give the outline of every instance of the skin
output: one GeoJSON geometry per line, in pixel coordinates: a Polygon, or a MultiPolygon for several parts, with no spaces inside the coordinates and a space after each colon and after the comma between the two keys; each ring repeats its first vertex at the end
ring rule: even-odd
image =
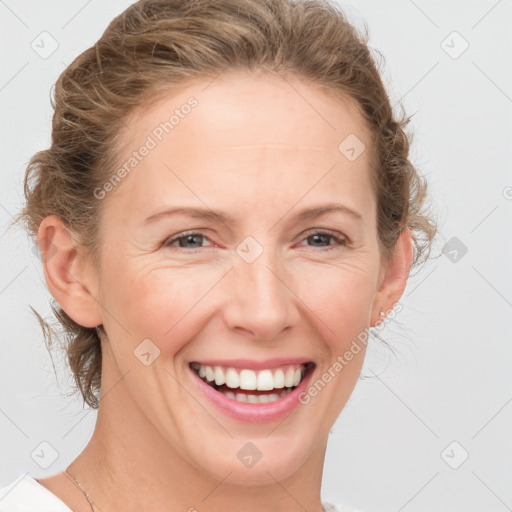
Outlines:
{"type": "MultiPolygon", "coordinates": [[[[201,394],[188,367],[189,361],[219,358],[266,358],[304,356],[317,363],[313,381],[320,377],[365,329],[376,324],[380,311],[389,311],[404,291],[412,258],[410,231],[404,230],[388,263],[378,253],[376,203],[370,187],[369,154],[370,135],[354,101],[336,99],[298,78],[226,72],[214,81],[200,80],[190,83],[127,119],[124,154],[127,158],[168,115],[193,95],[199,103],[104,200],[101,230],[102,248],[99,268],[95,266],[84,247],[76,244],[57,216],[45,217],[38,232],[43,255],[51,247],[54,253],[44,264],[45,279],[53,296],[73,320],[86,327],[104,326],[101,404],[92,440],[69,467],[101,510],[185,511],[193,507],[201,512],[233,511],[321,511],[321,480],[328,433],[355,387],[364,358],[364,347],[308,405],[300,405],[282,421],[256,424],[238,421],[221,413],[201,394]],[[146,217],[176,205],[223,210],[234,218],[234,223],[172,215],[145,226],[146,217]],[[301,209],[332,202],[342,204],[362,214],[360,220],[338,212],[299,222],[295,218],[301,209]],[[349,161],[337,147],[350,134],[355,134],[368,148],[355,161],[349,161]],[[142,364],[132,352],[147,337],[159,348],[161,354],[149,367],[142,364]],[[246,263],[235,250],[248,235],[254,238],[264,250],[254,263],[246,263]],[[259,462],[249,469],[235,455],[250,440],[263,454],[259,462]],[[198,238],[165,246],[164,241],[188,230],[199,231],[198,238]],[[311,237],[313,230],[328,230],[348,242],[344,246],[330,237],[311,237]]],[[[38,480],[74,510],[91,510],[82,493],[65,473],[38,480]]]]}

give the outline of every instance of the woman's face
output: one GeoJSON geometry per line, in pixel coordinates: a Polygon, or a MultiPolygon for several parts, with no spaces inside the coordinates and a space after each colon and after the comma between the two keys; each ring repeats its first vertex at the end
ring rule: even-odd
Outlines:
{"type": "MultiPolygon", "coordinates": [[[[376,299],[382,271],[377,242],[376,203],[371,189],[369,169],[369,133],[353,104],[336,100],[298,79],[226,73],[211,82],[197,81],[170,94],[167,98],[129,118],[122,138],[124,146],[119,184],[97,190],[98,201],[103,201],[101,266],[96,289],[101,318],[110,342],[103,346],[103,393],[119,385],[115,401],[123,401],[124,418],[147,433],[156,430],[172,452],[199,470],[233,481],[268,482],[268,472],[280,481],[311,460],[322,460],[328,433],[355,386],[363,361],[365,344],[341,370],[337,364],[382,305],[376,299]],[[207,377],[229,380],[217,390],[203,381],[190,364],[199,363],[207,377]],[[330,371],[331,378],[315,396],[306,401],[305,390],[330,371]],[[302,363],[312,363],[298,389],[287,394],[302,363]],[[262,390],[236,389],[231,386],[254,387],[253,378],[262,390]],[[260,403],[260,395],[271,395],[266,403],[260,403]],[[328,205],[336,208],[317,213],[328,205]]],[[[102,406],[109,411],[108,399],[102,406]]]]}

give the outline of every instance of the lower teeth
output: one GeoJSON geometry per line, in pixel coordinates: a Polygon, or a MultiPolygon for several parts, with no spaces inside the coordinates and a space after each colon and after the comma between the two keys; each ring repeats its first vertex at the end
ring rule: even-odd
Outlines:
{"type": "Polygon", "coordinates": [[[238,392],[236,393],[232,391],[224,391],[216,390],[224,394],[228,398],[239,402],[248,403],[265,403],[277,401],[280,398],[290,393],[293,389],[289,388],[282,391],[278,394],[274,393],[270,394],[265,394],[259,395],[242,393],[238,392]]]}

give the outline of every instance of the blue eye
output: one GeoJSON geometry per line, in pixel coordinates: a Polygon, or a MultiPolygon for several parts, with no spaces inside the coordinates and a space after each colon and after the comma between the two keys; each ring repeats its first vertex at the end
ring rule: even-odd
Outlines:
{"type": "MultiPolygon", "coordinates": [[[[164,242],[164,246],[175,249],[191,249],[192,251],[204,247],[201,242],[205,240],[210,240],[206,236],[198,232],[186,232],[168,239],[164,242]],[[189,244],[194,244],[194,246],[190,248],[189,244]],[[175,245],[177,241],[179,245],[175,245]]],[[[309,233],[303,240],[316,240],[316,242],[324,243],[328,244],[326,246],[310,245],[310,247],[315,247],[323,249],[324,251],[334,249],[338,247],[347,245],[347,239],[330,232],[317,230],[309,233]],[[330,244],[328,240],[334,240],[335,244],[330,244]]]]}
{"type": "MultiPolygon", "coordinates": [[[[195,239],[202,239],[206,240],[207,238],[203,234],[196,232],[188,232],[176,237],[167,240],[164,244],[167,247],[186,248],[186,244],[190,243],[193,244],[195,239]],[[175,242],[179,242],[179,247],[171,245],[175,243],[175,242]]],[[[201,248],[196,246],[191,249],[201,248]]]]}
{"type": "MultiPolygon", "coordinates": [[[[336,243],[334,245],[328,244],[323,250],[330,250],[335,248],[339,246],[343,246],[347,245],[347,241],[344,237],[340,237],[333,233],[324,231],[314,231],[305,237],[305,240],[312,239],[316,238],[317,242],[319,240],[333,239],[336,243]]],[[[319,246],[311,246],[314,247],[321,247],[319,246]]]]}

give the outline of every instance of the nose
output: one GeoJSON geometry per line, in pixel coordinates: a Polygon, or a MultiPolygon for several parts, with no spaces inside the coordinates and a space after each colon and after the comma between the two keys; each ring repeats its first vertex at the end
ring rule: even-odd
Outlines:
{"type": "Polygon", "coordinates": [[[225,321],[230,329],[256,341],[274,341],[286,330],[297,324],[301,317],[296,302],[300,302],[294,292],[293,276],[284,270],[277,257],[267,248],[254,262],[249,263],[237,257],[225,284],[226,299],[223,310],[225,321]]]}

